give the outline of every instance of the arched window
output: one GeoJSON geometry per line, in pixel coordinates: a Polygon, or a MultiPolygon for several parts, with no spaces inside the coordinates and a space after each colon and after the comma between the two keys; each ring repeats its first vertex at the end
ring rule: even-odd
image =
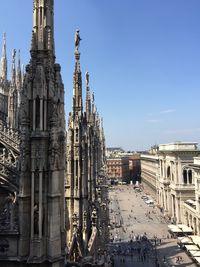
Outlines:
{"type": "Polygon", "coordinates": [[[170,175],[170,166],[168,166],[167,171],[167,176],[169,179],[170,175]]]}
{"type": "Polygon", "coordinates": [[[183,180],[184,184],[187,184],[187,170],[183,170],[183,180]]]}
{"type": "Polygon", "coordinates": [[[78,137],[79,139],[78,133],[78,129],[76,127],[75,137],[75,141],[78,142],[78,137]]]}
{"type": "Polygon", "coordinates": [[[79,172],[78,165],[78,160],[76,160],[75,162],[76,166],[75,164],[76,171],[75,176],[75,187],[78,188],[78,170],[79,172]]]}
{"type": "Polygon", "coordinates": [[[188,173],[189,184],[192,184],[192,170],[189,170],[188,173]]]}
{"type": "Polygon", "coordinates": [[[40,101],[39,96],[37,96],[36,101],[36,114],[35,119],[36,121],[35,126],[36,124],[36,129],[39,129],[40,127],[40,101]]]}

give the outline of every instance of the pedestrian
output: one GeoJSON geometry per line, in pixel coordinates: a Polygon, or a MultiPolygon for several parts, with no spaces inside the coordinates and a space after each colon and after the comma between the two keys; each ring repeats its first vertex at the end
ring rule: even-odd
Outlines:
{"type": "Polygon", "coordinates": [[[144,256],[144,262],[146,259],[146,253],[144,251],[143,258],[144,256]]]}
{"type": "Polygon", "coordinates": [[[178,263],[179,262],[179,258],[177,257],[175,257],[175,262],[178,263]]]}

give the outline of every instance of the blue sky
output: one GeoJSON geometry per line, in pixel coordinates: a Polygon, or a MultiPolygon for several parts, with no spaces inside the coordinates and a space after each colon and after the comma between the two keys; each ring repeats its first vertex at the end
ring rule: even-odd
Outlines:
{"type": "MultiPolygon", "coordinates": [[[[71,109],[72,97],[72,83],[74,64],[74,33],[76,29],[80,29],[82,39],[81,46],[81,66],[84,80],[84,75],[87,69],[90,73],[90,89],[95,92],[95,96],[98,112],[103,115],[107,146],[120,146],[126,149],[137,150],[148,149],[151,145],[176,141],[191,141],[200,142],[200,121],[199,117],[200,85],[200,19],[199,15],[200,5],[200,0],[75,0],[55,0],[55,38],[57,62],[61,64],[65,90],[66,116],[71,109]]],[[[0,17],[0,33],[7,32],[7,40],[9,64],[11,69],[11,48],[21,49],[22,63],[27,64],[30,57],[29,53],[32,27],[32,0],[15,0],[5,1],[1,0],[0,17]]]]}

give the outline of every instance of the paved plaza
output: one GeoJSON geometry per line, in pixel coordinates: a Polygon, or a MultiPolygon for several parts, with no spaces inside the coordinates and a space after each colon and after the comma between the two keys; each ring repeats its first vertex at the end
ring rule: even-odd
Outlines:
{"type": "Polygon", "coordinates": [[[138,266],[144,266],[148,267],[153,266],[186,266],[190,267],[197,266],[188,256],[186,253],[177,246],[177,240],[171,237],[168,232],[168,228],[163,216],[157,207],[149,207],[143,200],[141,196],[145,195],[145,192],[135,192],[133,186],[129,185],[119,185],[111,188],[109,192],[110,204],[109,208],[110,210],[110,236],[111,242],[108,249],[114,254],[114,267],[127,266],[127,267],[138,266]],[[177,257],[183,260],[177,262],[177,257]]]}

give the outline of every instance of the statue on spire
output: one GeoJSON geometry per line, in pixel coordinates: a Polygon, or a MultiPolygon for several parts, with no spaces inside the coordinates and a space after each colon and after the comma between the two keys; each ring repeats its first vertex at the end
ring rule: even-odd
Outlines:
{"type": "Polygon", "coordinates": [[[12,85],[15,85],[16,79],[15,64],[16,50],[17,49],[13,49],[12,52],[12,78],[11,82],[12,80],[12,85]]]}
{"type": "Polygon", "coordinates": [[[2,50],[1,65],[1,77],[3,80],[7,80],[7,64],[6,49],[6,34],[4,31],[3,36],[3,46],[2,50]]]}
{"type": "Polygon", "coordinates": [[[87,70],[86,75],[86,86],[89,86],[89,72],[87,70]]]}
{"type": "Polygon", "coordinates": [[[12,52],[12,63],[15,63],[16,49],[13,49],[12,52]]]}
{"type": "Polygon", "coordinates": [[[2,55],[3,58],[6,58],[6,34],[4,31],[3,36],[3,42],[2,55]]]}
{"type": "Polygon", "coordinates": [[[82,39],[80,37],[79,30],[76,30],[75,37],[75,51],[79,51],[80,42],[82,39]]]}

